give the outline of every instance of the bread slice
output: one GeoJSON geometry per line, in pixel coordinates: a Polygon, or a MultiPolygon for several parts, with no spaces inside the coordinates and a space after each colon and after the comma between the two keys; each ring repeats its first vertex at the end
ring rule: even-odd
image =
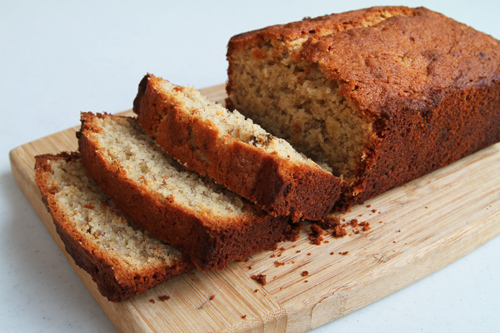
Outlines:
{"type": "Polygon", "coordinates": [[[289,219],[283,217],[272,217],[264,211],[233,193],[193,172],[187,170],[166,154],[162,150],[142,129],[134,118],[114,116],[103,114],[82,113],[82,127],[78,135],[82,162],[91,176],[122,212],[128,216],[136,223],[156,236],[189,255],[194,264],[202,270],[223,268],[231,261],[245,259],[253,253],[274,248],[276,243],[280,241],[289,219]]]}
{"type": "Polygon", "coordinates": [[[194,265],[176,249],[153,237],[149,233],[138,228],[134,223],[127,219],[115,208],[113,204],[87,174],[76,153],[62,153],[58,155],[46,155],[36,156],[36,181],[41,191],[43,200],[53,218],[56,230],[64,244],[67,251],[78,265],[90,274],[96,283],[100,293],[111,301],[123,301],[147,290],[170,278],[192,269],[194,265]]]}
{"type": "Polygon", "coordinates": [[[347,205],[358,203],[445,165],[500,140],[500,42],[491,37],[443,15],[424,8],[390,7],[375,7],[330,15],[269,27],[235,36],[229,41],[227,57],[229,63],[226,105],[251,118],[271,133],[287,140],[299,151],[305,152],[312,158],[332,167],[334,175],[341,177],[348,183],[340,204],[347,205]]]}
{"type": "Polygon", "coordinates": [[[260,206],[274,216],[290,215],[295,222],[301,219],[320,220],[326,216],[340,195],[342,181],[331,173],[297,151],[286,141],[271,135],[236,111],[230,112],[222,106],[207,99],[191,87],[181,87],[148,73],[140,83],[138,94],[134,102],[134,111],[138,116],[138,121],[148,134],[170,155],[187,167],[237,193],[260,206]]]}

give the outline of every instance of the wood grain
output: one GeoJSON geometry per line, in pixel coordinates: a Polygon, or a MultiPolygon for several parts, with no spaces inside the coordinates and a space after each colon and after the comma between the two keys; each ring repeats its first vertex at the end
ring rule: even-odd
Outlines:
{"type": "MultiPolygon", "coordinates": [[[[76,266],[71,258],[67,255],[44,206],[34,179],[34,155],[77,150],[76,135],[78,126],[15,148],[10,153],[12,172],[19,186],[81,279],[117,328],[121,331],[142,331],[146,332],[171,331],[198,332],[208,331],[303,332],[340,317],[406,286],[445,266],[491,239],[500,233],[500,145],[493,145],[455,163],[386,193],[352,209],[349,213],[339,216],[347,223],[353,219],[370,224],[370,230],[363,231],[361,227],[347,226],[348,234],[342,238],[325,235],[322,245],[313,245],[308,238],[308,225],[303,229],[299,241],[281,243],[278,250],[255,254],[246,261],[233,263],[224,270],[206,273],[196,271],[179,276],[128,301],[113,304],[102,297],[88,274],[76,266]],[[255,274],[266,274],[267,283],[264,287],[249,277],[255,274]],[[159,298],[163,295],[171,297],[164,301],[159,298]]],[[[224,103],[225,95],[224,84],[201,91],[212,100],[224,103]]],[[[80,115],[74,115],[76,124],[80,115]]]]}

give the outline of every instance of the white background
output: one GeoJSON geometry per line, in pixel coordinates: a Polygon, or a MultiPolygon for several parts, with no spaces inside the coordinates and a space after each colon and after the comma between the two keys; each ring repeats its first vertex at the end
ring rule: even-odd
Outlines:
{"type": "MultiPolygon", "coordinates": [[[[113,113],[131,108],[139,81],[147,71],[182,85],[189,84],[201,88],[226,82],[227,64],[225,58],[227,41],[234,34],[270,25],[326,14],[371,6],[376,3],[365,1],[181,1],[28,1],[0,0],[0,309],[0,332],[113,332],[114,327],[76,275],[16,185],[11,174],[8,153],[14,147],[79,124],[79,111],[109,112],[113,113]]],[[[500,236],[447,267],[398,292],[315,330],[321,332],[498,332],[500,328],[500,236]]],[[[500,39],[500,1],[423,1],[418,4],[443,13],[500,39]]],[[[382,1],[375,4],[405,4],[416,7],[417,2],[409,1],[392,2],[382,1]]]]}

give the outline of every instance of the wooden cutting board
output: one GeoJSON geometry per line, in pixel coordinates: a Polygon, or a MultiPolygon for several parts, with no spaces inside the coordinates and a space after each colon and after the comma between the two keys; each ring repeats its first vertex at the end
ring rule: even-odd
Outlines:
{"type": "MultiPolygon", "coordinates": [[[[279,249],[253,255],[245,262],[235,262],[224,270],[207,273],[197,271],[182,275],[128,301],[120,303],[111,303],[101,296],[89,275],[78,267],[66,253],[64,247],[42,202],[40,194],[34,180],[34,155],[77,150],[76,133],[78,126],[18,147],[10,152],[12,171],[17,183],[84,283],[117,328],[122,331],[184,331],[188,332],[241,331],[303,332],[338,318],[400,289],[447,265],[496,236],[500,233],[500,144],[493,145],[455,163],[370,200],[340,217],[349,222],[353,219],[370,224],[370,230],[349,226],[345,237],[337,238],[327,233],[321,245],[315,245],[308,239],[309,227],[305,226],[298,241],[280,243],[279,249]],[[266,275],[267,284],[263,286],[249,277],[258,274],[266,275]],[[171,296],[163,302],[159,296],[171,296]]],[[[201,90],[208,97],[223,104],[225,98],[224,85],[201,90]]],[[[74,115],[76,124],[80,115],[74,115]]]]}

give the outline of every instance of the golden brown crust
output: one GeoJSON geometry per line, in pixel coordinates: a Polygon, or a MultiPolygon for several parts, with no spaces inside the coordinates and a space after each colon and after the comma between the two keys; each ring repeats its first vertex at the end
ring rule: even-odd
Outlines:
{"type": "Polygon", "coordinates": [[[90,134],[99,128],[93,124],[94,117],[114,117],[109,115],[94,115],[90,113],[82,113],[82,125],[79,135],[79,144],[82,161],[87,171],[108,196],[113,199],[117,207],[137,224],[155,236],[176,247],[188,255],[196,266],[203,270],[207,270],[224,268],[231,261],[244,259],[253,253],[268,249],[272,249],[280,239],[287,224],[287,219],[282,217],[274,218],[258,208],[254,205],[246,204],[244,208],[249,210],[251,214],[240,215],[222,223],[215,218],[206,214],[195,213],[178,204],[175,198],[168,200],[160,200],[159,196],[154,194],[128,178],[125,171],[115,164],[108,163],[103,157],[99,145],[90,138],[90,134]]]}
{"type": "MultiPolygon", "coordinates": [[[[294,55],[297,60],[317,65],[327,78],[340,83],[339,93],[360,110],[373,125],[378,135],[366,144],[364,154],[365,160],[357,171],[358,180],[349,187],[338,207],[359,203],[396,186],[423,175],[500,140],[500,43],[491,37],[426,8],[376,7],[265,28],[233,37],[228,45],[229,75],[227,90],[231,96],[233,81],[232,57],[236,57],[241,50],[255,48],[266,44],[281,52],[285,44],[300,37],[308,39],[294,55]]],[[[228,99],[227,104],[232,107],[232,101],[228,99]]]]}
{"type": "Polygon", "coordinates": [[[291,215],[294,222],[301,219],[320,220],[330,212],[333,205],[340,196],[342,181],[330,173],[310,164],[300,164],[272,153],[267,153],[262,149],[223,134],[211,121],[201,119],[186,112],[173,96],[161,89],[162,79],[149,74],[140,82],[138,94],[134,102],[134,111],[138,116],[138,121],[148,134],[169,154],[187,167],[208,178],[213,179],[218,183],[257,204],[274,216],[291,215]]]}
{"type": "Polygon", "coordinates": [[[143,268],[140,272],[127,268],[121,261],[105,250],[95,245],[88,237],[77,230],[74,226],[73,217],[66,214],[57,201],[56,195],[60,189],[51,185],[50,176],[52,172],[51,162],[58,160],[72,161],[80,157],[75,153],[62,153],[58,155],[44,155],[36,156],[35,179],[41,191],[42,199],[53,219],[56,230],[65,246],[66,251],[74,260],[76,264],[90,274],[92,278],[96,283],[100,293],[111,301],[123,301],[141,293],[173,277],[193,269],[192,263],[185,257],[167,266],[163,266],[155,269],[143,268]]]}

